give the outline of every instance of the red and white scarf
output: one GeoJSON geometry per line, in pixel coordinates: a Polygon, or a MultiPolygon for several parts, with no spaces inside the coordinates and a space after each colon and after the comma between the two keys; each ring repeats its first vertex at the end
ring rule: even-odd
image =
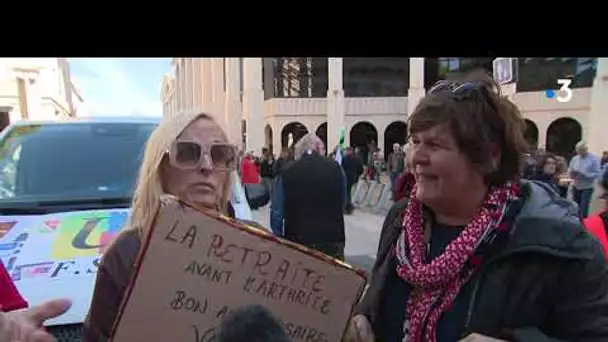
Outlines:
{"type": "Polygon", "coordinates": [[[482,246],[492,242],[492,237],[498,231],[508,230],[507,224],[502,221],[509,203],[516,198],[519,190],[518,184],[510,183],[490,189],[484,203],[468,225],[460,232],[459,236],[450,243],[442,254],[427,263],[427,245],[424,238],[423,206],[416,198],[416,186],[412,189],[409,202],[405,210],[403,228],[394,251],[397,258],[397,272],[401,279],[412,286],[406,309],[406,318],[404,324],[404,335],[403,342],[435,342],[437,323],[442,313],[450,308],[461,287],[468,281],[483,256],[477,253],[482,246]]]}

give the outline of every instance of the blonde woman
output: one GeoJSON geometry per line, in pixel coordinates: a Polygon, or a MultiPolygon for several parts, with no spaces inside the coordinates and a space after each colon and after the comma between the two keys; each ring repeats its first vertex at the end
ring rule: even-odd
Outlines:
{"type": "Polygon", "coordinates": [[[146,146],[138,182],[133,199],[129,224],[104,254],[99,267],[90,310],[84,325],[84,340],[88,342],[101,342],[109,339],[114,321],[125,290],[131,277],[134,262],[139,250],[141,240],[146,234],[159,207],[161,195],[166,193],[180,197],[197,206],[214,209],[227,214],[231,180],[230,175],[237,165],[237,151],[235,146],[228,143],[225,134],[209,115],[200,113],[174,116],[161,122],[149,139],[146,146]]]}

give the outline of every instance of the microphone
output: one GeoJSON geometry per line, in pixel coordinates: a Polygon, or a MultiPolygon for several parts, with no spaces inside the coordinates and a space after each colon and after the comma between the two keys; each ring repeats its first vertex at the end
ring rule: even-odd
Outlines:
{"type": "Polygon", "coordinates": [[[217,339],[218,342],[292,342],[287,333],[280,319],[267,309],[261,305],[253,304],[241,307],[234,310],[225,317],[220,324],[217,339]]]}

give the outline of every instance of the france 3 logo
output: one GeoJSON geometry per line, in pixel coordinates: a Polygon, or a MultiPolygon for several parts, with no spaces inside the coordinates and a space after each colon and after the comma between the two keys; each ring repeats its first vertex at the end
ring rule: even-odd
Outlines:
{"type": "Polygon", "coordinates": [[[558,102],[562,103],[566,103],[571,101],[573,96],[573,92],[570,86],[573,80],[569,79],[558,79],[556,84],[561,85],[560,90],[556,90],[550,89],[546,90],[546,96],[549,100],[555,98],[558,102]]]}

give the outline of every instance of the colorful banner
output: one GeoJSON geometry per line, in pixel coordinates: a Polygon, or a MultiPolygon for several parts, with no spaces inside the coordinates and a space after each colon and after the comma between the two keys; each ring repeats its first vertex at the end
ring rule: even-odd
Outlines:
{"type": "Polygon", "coordinates": [[[99,210],[52,214],[39,216],[35,215],[21,216],[0,216],[0,258],[16,283],[27,278],[47,276],[54,278],[60,277],[95,273],[98,260],[108,245],[118,234],[123,229],[128,217],[128,209],[99,210]]]}

